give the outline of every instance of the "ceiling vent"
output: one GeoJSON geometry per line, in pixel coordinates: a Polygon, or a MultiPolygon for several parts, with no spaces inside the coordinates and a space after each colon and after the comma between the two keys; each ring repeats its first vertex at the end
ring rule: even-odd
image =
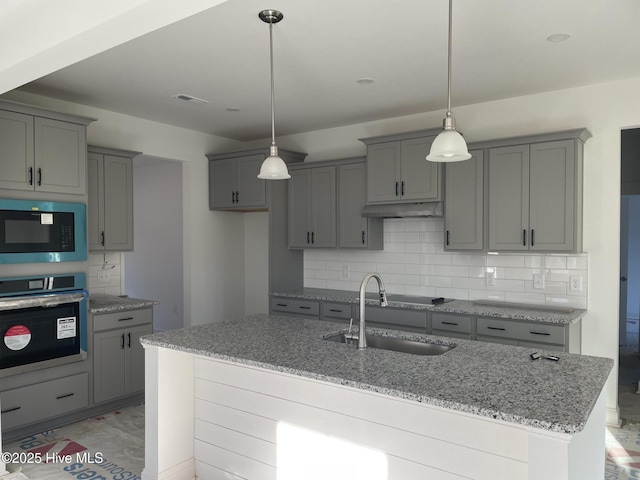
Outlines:
{"type": "Polygon", "coordinates": [[[177,94],[172,96],[172,98],[174,98],[191,103],[196,104],[206,104],[210,103],[206,100],[186,94],[177,94]]]}

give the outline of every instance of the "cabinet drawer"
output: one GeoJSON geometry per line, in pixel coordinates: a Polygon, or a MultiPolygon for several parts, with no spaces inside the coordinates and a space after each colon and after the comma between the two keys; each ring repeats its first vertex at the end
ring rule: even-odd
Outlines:
{"type": "Polygon", "coordinates": [[[547,344],[535,342],[519,341],[518,344],[519,346],[536,349],[555,351],[562,352],[566,351],[563,345],[559,345],[547,344]]]}
{"type": "Polygon", "coordinates": [[[139,325],[149,324],[153,321],[151,308],[144,308],[146,309],[133,310],[102,314],[93,314],[93,331],[96,332],[114,329],[115,328],[126,328],[139,325]]]}
{"type": "Polygon", "coordinates": [[[84,408],[88,406],[88,373],[83,373],[10,390],[0,393],[2,408],[2,429],[9,429],[84,408]]]}
{"type": "Polygon", "coordinates": [[[276,297],[271,299],[271,310],[275,312],[293,313],[294,314],[310,316],[319,316],[319,302],[317,301],[300,300],[287,298],[276,297]]]}
{"type": "Polygon", "coordinates": [[[508,338],[504,338],[492,336],[478,335],[477,338],[478,341],[492,343],[517,346],[518,345],[518,341],[514,339],[508,338]]]}
{"type": "Polygon", "coordinates": [[[437,313],[432,313],[432,329],[435,330],[464,333],[470,334],[470,317],[437,313]]]}
{"type": "Polygon", "coordinates": [[[478,339],[481,336],[490,336],[517,339],[517,325],[514,321],[489,318],[477,318],[477,331],[478,339]]]}
{"type": "Polygon", "coordinates": [[[322,307],[322,318],[329,318],[344,319],[348,320],[352,318],[352,305],[350,304],[333,303],[323,302],[322,307]]]}
{"type": "Polygon", "coordinates": [[[484,318],[478,318],[477,322],[478,336],[492,336],[506,338],[506,337],[527,342],[564,345],[565,341],[565,328],[562,326],[537,323],[521,322],[513,320],[508,320],[484,318]]]}

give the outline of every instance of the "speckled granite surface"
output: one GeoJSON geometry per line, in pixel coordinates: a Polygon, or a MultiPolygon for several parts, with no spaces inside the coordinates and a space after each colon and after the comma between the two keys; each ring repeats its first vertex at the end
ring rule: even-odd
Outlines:
{"type": "MultiPolygon", "coordinates": [[[[473,315],[498,318],[505,318],[566,325],[577,322],[587,311],[582,309],[575,309],[569,312],[558,310],[534,308],[529,308],[512,304],[496,305],[479,305],[471,301],[457,300],[438,305],[432,305],[428,303],[416,303],[416,297],[409,297],[410,302],[403,301],[403,295],[391,295],[387,296],[391,307],[473,315]]],[[[300,290],[285,292],[273,292],[269,295],[300,299],[329,301],[349,303],[358,303],[358,292],[311,288],[304,288],[300,290]]],[[[370,298],[365,303],[375,305],[379,304],[378,299],[370,298]]]]}
{"type": "Polygon", "coordinates": [[[89,297],[89,313],[110,313],[144,308],[152,306],[158,303],[157,301],[117,296],[113,295],[94,294],[89,297]]]}
{"type": "Polygon", "coordinates": [[[368,329],[368,332],[404,338],[457,343],[455,348],[441,356],[418,356],[369,348],[363,351],[347,345],[322,340],[323,336],[345,330],[343,325],[320,321],[280,316],[255,315],[234,320],[160,333],[142,337],[142,343],[212,357],[376,392],[423,403],[557,432],[574,433],[582,430],[613,365],[612,359],[562,353],[558,363],[543,359],[533,361],[528,357],[532,350],[528,348],[469,341],[386,330],[368,329]]]}

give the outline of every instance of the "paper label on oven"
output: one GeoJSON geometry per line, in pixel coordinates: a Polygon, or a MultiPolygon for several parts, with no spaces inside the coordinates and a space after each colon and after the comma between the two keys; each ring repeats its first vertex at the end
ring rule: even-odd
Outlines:
{"type": "Polygon", "coordinates": [[[53,218],[53,214],[51,213],[41,213],[40,218],[41,224],[46,225],[51,225],[54,223],[53,218]]]}
{"type": "Polygon", "coordinates": [[[57,319],[57,339],[72,338],[76,336],[76,317],[74,316],[72,317],[65,317],[57,319]]]}
{"type": "Polygon", "coordinates": [[[16,351],[24,349],[30,342],[31,338],[31,334],[30,329],[23,325],[14,325],[7,330],[4,336],[4,342],[7,347],[11,350],[16,351]]]}

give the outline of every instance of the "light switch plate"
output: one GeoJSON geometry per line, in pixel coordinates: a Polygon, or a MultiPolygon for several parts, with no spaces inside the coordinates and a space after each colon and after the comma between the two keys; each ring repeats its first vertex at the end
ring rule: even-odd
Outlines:
{"type": "Polygon", "coordinates": [[[544,289],[544,275],[542,274],[534,274],[533,277],[533,288],[538,289],[544,289]]]}
{"type": "Polygon", "coordinates": [[[575,292],[581,292],[582,290],[582,276],[571,276],[570,279],[570,291],[575,292]]]}
{"type": "Polygon", "coordinates": [[[104,270],[100,269],[102,270],[98,270],[97,277],[97,282],[102,284],[111,282],[110,281],[110,271],[108,270],[104,270]]]}

